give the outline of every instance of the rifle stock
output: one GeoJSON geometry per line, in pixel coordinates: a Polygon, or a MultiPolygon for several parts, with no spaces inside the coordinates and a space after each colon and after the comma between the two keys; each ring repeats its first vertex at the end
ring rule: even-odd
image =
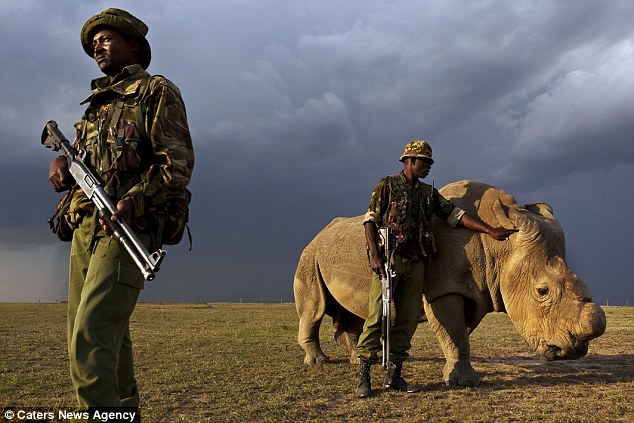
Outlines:
{"type": "Polygon", "coordinates": [[[62,150],[68,162],[70,172],[77,184],[94,204],[103,220],[112,232],[114,237],[123,245],[141,271],[145,279],[149,281],[153,280],[160,268],[160,264],[166,253],[160,248],[150,254],[129,226],[125,221],[115,221],[111,220],[112,215],[117,211],[116,207],[105,192],[101,183],[88,167],[85,162],[86,154],[84,150],[76,151],[60,131],[55,121],[49,121],[45,126],[42,135],[42,144],[54,151],[62,150]]]}

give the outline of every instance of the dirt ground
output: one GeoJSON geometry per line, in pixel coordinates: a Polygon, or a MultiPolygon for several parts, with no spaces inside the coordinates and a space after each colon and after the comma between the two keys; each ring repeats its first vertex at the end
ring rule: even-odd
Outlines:
{"type": "MultiPolygon", "coordinates": [[[[441,374],[443,363],[440,347],[426,324],[421,324],[413,340],[411,357],[403,368],[407,381],[419,385],[422,391],[412,394],[377,390],[373,397],[363,400],[355,398],[357,367],[348,363],[346,352],[332,340],[331,321],[323,321],[321,333],[322,346],[332,361],[322,366],[309,367],[303,364],[303,352],[296,343],[297,318],[293,304],[213,304],[139,304],[132,318],[131,328],[135,351],[137,377],[141,394],[141,413],[144,422],[287,421],[415,422],[419,421],[482,422],[502,421],[517,422],[547,421],[558,422],[634,421],[634,307],[605,307],[608,328],[603,336],[591,342],[588,355],[575,361],[544,362],[535,357],[514,329],[506,315],[495,313],[488,316],[471,336],[473,366],[480,373],[482,382],[478,388],[451,388],[444,385],[441,374]]],[[[65,304],[4,304],[0,305],[0,408],[18,410],[73,410],[75,403],[67,368],[65,324],[65,304]]],[[[372,377],[377,386],[384,374],[380,366],[373,366],[372,377]]]]}

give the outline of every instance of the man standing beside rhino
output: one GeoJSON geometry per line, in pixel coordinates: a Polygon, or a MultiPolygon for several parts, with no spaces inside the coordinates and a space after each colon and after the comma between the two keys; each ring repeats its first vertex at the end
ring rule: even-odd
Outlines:
{"type": "Polygon", "coordinates": [[[390,330],[390,357],[395,367],[389,368],[384,383],[386,388],[404,391],[412,390],[401,375],[403,362],[408,356],[412,338],[420,318],[426,258],[436,250],[431,224],[432,215],[436,215],[453,227],[462,226],[475,231],[485,233],[497,240],[506,240],[516,229],[493,228],[476,217],[455,206],[431,186],[421,182],[429,173],[433,163],[431,146],[426,142],[417,140],[407,144],[400,159],[404,164],[403,172],[383,178],[374,189],[368,211],[363,220],[370,264],[373,274],[369,297],[369,313],[358,341],[357,351],[360,362],[360,369],[356,395],[362,399],[371,395],[370,366],[377,361],[381,345],[382,288],[380,278],[385,277],[384,254],[378,244],[378,228],[384,226],[392,229],[396,243],[390,266],[395,273],[392,290],[395,309],[394,320],[390,330]]]}

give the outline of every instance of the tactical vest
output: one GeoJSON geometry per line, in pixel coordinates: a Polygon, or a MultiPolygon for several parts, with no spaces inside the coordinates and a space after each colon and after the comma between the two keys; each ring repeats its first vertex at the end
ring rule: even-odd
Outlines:
{"type": "Polygon", "coordinates": [[[94,169],[104,185],[104,191],[114,199],[118,200],[135,185],[140,181],[142,171],[151,165],[147,162],[152,156],[152,147],[146,133],[144,114],[145,105],[144,101],[147,96],[150,78],[136,80],[130,88],[135,89],[126,95],[120,95],[108,90],[98,93],[93,97],[80,122],[75,125],[80,148],[85,150],[87,154],[88,164],[94,169]]]}
{"type": "Polygon", "coordinates": [[[436,251],[435,241],[432,230],[432,222],[434,200],[432,187],[421,183],[418,195],[418,204],[413,204],[413,200],[410,196],[407,184],[399,182],[399,175],[387,177],[387,181],[389,196],[388,207],[382,220],[386,226],[394,229],[397,254],[407,258],[419,259],[416,249],[417,245],[424,258],[436,251]],[[413,234],[411,228],[413,224],[412,220],[413,206],[418,208],[417,239],[409,239],[413,234]],[[415,251],[406,251],[411,249],[415,251]]]}
{"type": "MultiPolygon", "coordinates": [[[[79,147],[86,150],[88,164],[94,169],[104,185],[104,190],[114,201],[118,201],[134,186],[143,180],[141,175],[153,164],[154,155],[145,122],[150,83],[155,78],[163,78],[159,74],[137,80],[130,86],[125,95],[106,90],[95,95],[80,122],[75,125],[79,147]]],[[[147,206],[141,218],[131,222],[131,226],[137,231],[150,231],[158,233],[163,244],[173,245],[179,243],[187,226],[191,193],[187,189],[168,200],[162,207],[147,206]]],[[[191,235],[188,230],[191,250],[191,235]]]]}

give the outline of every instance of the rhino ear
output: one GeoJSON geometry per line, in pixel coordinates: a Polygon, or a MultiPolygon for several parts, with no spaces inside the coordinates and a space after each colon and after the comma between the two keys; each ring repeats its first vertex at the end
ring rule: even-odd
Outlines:
{"type": "Polygon", "coordinates": [[[495,215],[499,222],[500,226],[510,229],[517,229],[517,225],[515,221],[517,220],[516,212],[511,210],[511,208],[503,204],[498,197],[493,204],[492,208],[495,215]]]}
{"type": "Polygon", "coordinates": [[[515,203],[509,206],[503,203],[500,199],[496,199],[493,205],[493,210],[501,226],[502,226],[508,229],[519,229],[521,234],[517,237],[523,239],[528,236],[530,239],[537,231],[537,225],[533,218],[532,220],[526,210],[520,207],[515,203]]]}
{"type": "Polygon", "coordinates": [[[551,206],[547,203],[539,202],[541,203],[526,204],[524,207],[529,211],[535,214],[538,214],[545,217],[550,218],[554,218],[553,210],[551,206]]]}

